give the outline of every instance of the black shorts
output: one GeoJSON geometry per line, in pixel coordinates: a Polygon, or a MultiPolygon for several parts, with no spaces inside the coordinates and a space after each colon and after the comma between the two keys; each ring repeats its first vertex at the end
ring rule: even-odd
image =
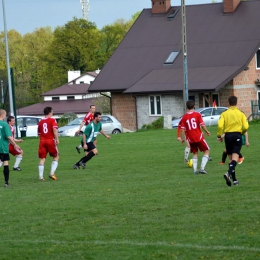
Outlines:
{"type": "MultiPolygon", "coordinates": [[[[89,152],[90,151],[96,148],[96,147],[93,142],[89,142],[88,144],[87,142],[88,149],[87,150],[85,149],[83,150],[89,152]]],[[[83,142],[81,142],[82,146],[83,148],[83,142]]]]}
{"type": "Polygon", "coordinates": [[[225,142],[227,154],[230,155],[233,153],[239,154],[242,146],[242,134],[238,132],[233,132],[229,133],[225,133],[225,142]]]}
{"type": "Polygon", "coordinates": [[[10,159],[9,152],[8,154],[4,154],[0,153],[0,159],[2,162],[7,161],[11,160],[10,159]]]}

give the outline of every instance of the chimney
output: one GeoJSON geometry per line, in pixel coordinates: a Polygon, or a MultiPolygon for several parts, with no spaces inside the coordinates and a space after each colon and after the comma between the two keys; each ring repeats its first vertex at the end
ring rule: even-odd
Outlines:
{"type": "Polygon", "coordinates": [[[234,13],[236,9],[240,3],[240,0],[223,0],[223,12],[226,13],[234,13]]]}
{"type": "Polygon", "coordinates": [[[152,4],[152,14],[166,13],[169,9],[171,6],[171,0],[151,0],[152,4]]]}

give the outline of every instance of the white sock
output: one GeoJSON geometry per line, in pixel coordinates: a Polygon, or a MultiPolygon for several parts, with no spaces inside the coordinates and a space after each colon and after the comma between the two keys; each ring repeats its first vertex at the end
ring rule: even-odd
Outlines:
{"type": "Polygon", "coordinates": [[[79,145],[78,148],[81,149],[82,147],[82,145],[79,145]]]}
{"type": "Polygon", "coordinates": [[[201,170],[204,170],[209,158],[209,156],[205,155],[202,157],[201,168],[201,170]]]}
{"type": "Polygon", "coordinates": [[[184,160],[187,161],[188,161],[189,154],[190,152],[190,148],[188,147],[186,147],[184,153],[184,160]]]}
{"type": "Polygon", "coordinates": [[[52,176],[55,172],[58,166],[58,162],[54,160],[53,160],[51,165],[51,169],[50,176],[52,176]]]}
{"type": "Polygon", "coordinates": [[[3,164],[3,163],[0,159],[0,168],[3,164]]]}
{"type": "Polygon", "coordinates": [[[39,172],[39,179],[43,179],[44,167],[44,165],[39,164],[38,168],[39,172]]]}
{"type": "Polygon", "coordinates": [[[19,166],[21,162],[23,157],[18,155],[17,154],[14,166],[14,168],[20,167],[19,166]]]}
{"type": "Polygon", "coordinates": [[[198,159],[197,158],[193,158],[192,160],[193,162],[193,167],[195,173],[197,171],[197,167],[198,159]]]}

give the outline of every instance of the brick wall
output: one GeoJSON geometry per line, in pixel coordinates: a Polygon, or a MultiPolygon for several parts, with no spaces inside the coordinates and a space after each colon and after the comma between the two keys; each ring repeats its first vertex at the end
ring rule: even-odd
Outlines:
{"type": "Polygon", "coordinates": [[[111,103],[112,115],[116,117],[121,123],[123,127],[127,129],[132,131],[136,131],[137,129],[136,115],[136,111],[135,98],[130,95],[128,95],[120,93],[111,93],[111,103]]]}
{"type": "Polygon", "coordinates": [[[151,0],[152,2],[152,13],[155,14],[162,13],[166,13],[170,7],[171,5],[171,1],[169,0],[151,0]]]}
{"type": "Polygon", "coordinates": [[[223,3],[223,12],[226,13],[233,13],[239,4],[240,2],[240,0],[224,0],[223,3]]]}
{"type": "Polygon", "coordinates": [[[260,88],[256,86],[255,82],[257,78],[260,78],[260,70],[256,70],[256,60],[255,56],[254,56],[248,66],[248,70],[243,71],[237,76],[232,80],[232,82],[220,90],[219,95],[221,101],[221,105],[224,106],[228,106],[228,98],[230,95],[234,95],[238,97],[238,102],[237,106],[245,113],[247,117],[252,114],[251,107],[251,100],[257,100],[257,92],[260,88]]]}

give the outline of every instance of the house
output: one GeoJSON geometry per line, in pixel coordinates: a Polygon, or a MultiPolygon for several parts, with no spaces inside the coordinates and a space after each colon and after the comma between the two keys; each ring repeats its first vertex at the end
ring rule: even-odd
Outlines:
{"type": "MultiPolygon", "coordinates": [[[[170,116],[180,117],[184,112],[183,91],[183,64],[182,41],[182,12],[180,6],[172,6],[171,0],[146,0],[151,2],[152,8],[144,9],[127,34],[90,87],[89,92],[111,91],[111,112],[122,123],[123,127],[133,130],[140,129],[142,125],[150,123],[159,117],[164,115],[165,125],[170,116]]],[[[260,77],[260,53],[259,49],[260,39],[260,1],[223,0],[223,3],[216,3],[186,6],[187,57],[188,71],[188,81],[189,99],[195,99],[196,107],[205,107],[211,105],[215,99],[218,106],[228,106],[227,98],[231,95],[238,95],[238,106],[248,117],[251,113],[251,100],[260,100],[260,85],[256,82],[260,77]]]]}
{"type": "Polygon", "coordinates": [[[89,111],[90,105],[95,104],[95,99],[102,95],[99,93],[89,93],[88,90],[91,82],[93,82],[100,71],[99,70],[92,72],[88,72],[80,76],[80,71],[69,71],[68,76],[69,82],[64,85],[57,88],[49,91],[43,94],[44,101],[42,102],[18,109],[17,110],[17,115],[24,115],[43,116],[43,111],[45,107],[49,106],[53,108],[55,117],[59,117],[65,113],[73,113],[78,115],[76,116],[83,116],[89,111]]]}

